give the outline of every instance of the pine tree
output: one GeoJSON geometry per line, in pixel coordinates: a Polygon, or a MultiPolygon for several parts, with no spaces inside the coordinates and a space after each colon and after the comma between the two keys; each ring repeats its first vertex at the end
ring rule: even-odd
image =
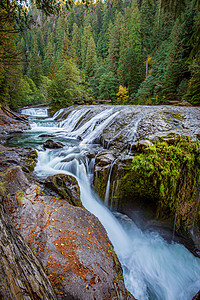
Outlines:
{"type": "Polygon", "coordinates": [[[88,79],[95,75],[94,74],[94,73],[97,66],[97,59],[96,46],[93,37],[91,36],[89,41],[88,44],[86,58],[85,69],[86,79],[88,79]]]}
{"type": "Polygon", "coordinates": [[[132,4],[131,8],[127,8],[124,19],[124,24],[122,27],[122,31],[120,45],[120,55],[118,73],[119,80],[120,84],[127,86],[131,95],[137,92],[138,88],[144,77],[143,59],[142,52],[142,42],[140,28],[140,13],[137,6],[137,2],[136,4],[135,0],[132,4]]]}
{"type": "Polygon", "coordinates": [[[79,28],[75,22],[73,25],[72,39],[72,43],[75,50],[76,56],[76,61],[79,68],[81,68],[81,32],[79,28]]]}
{"type": "Polygon", "coordinates": [[[55,57],[55,49],[53,33],[51,33],[49,39],[48,37],[47,45],[45,49],[45,53],[43,63],[43,74],[46,76],[48,76],[50,73],[55,57]]]}
{"type": "Polygon", "coordinates": [[[92,35],[92,28],[89,21],[89,19],[86,15],[84,22],[83,33],[81,41],[81,55],[82,69],[85,69],[86,61],[86,57],[87,53],[88,43],[92,35]]]}
{"type": "Polygon", "coordinates": [[[38,88],[41,82],[41,76],[43,75],[42,68],[42,61],[40,55],[39,57],[38,49],[37,38],[35,34],[33,37],[33,50],[29,57],[30,63],[29,61],[28,68],[28,76],[33,80],[38,88]]]}
{"type": "Polygon", "coordinates": [[[118,13],[115,21],[113,25],[110,27],[109,31],[109,54],[108,59],[110,72],[111,70],[117,78],[117,73],[119,65],[120,55],[120,41],[122,33],[122,25],[124,21],[124,19],[121,13],[118,13]]]}

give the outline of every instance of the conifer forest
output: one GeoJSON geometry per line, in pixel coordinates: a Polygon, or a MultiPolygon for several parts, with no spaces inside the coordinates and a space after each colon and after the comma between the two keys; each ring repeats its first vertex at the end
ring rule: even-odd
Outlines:
{"type": "Polygon", "coordinates": [[[199,0],[184,1],[139,0],[118,0],[92,1],[85,3],[78,1],[47,1],[44,5],[42,1],[30,2],[25,6],[24,1],[8,1],[2,0],[0,10],[0,101],[7,104],[14,109],[27,105],[32,105],[45,102],[51,105],[54,110],[74,104],[93,103],[100,100],[104,103],[117,104],[144,104],[148,105],[165,104],[174,101],[186,101],[196,106],[200,104],[200,66],[199,49],[200,17],[199,0]]]}

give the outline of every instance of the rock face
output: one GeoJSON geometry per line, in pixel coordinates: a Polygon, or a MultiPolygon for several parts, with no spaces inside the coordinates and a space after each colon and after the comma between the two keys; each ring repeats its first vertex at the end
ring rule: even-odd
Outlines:
{"type": "Polygon", "coordinates": [[[57,299],[53,289],[40,263],[31,250],[26,244],[21,235],[16,231],[5,210],[3,201],[5,198],[8,192],[12,194],[16,192],[20,188],[21,192],[27,188],[29,184],[20,167],[21,166],[16,166],[0,174],[0,298],[5,300],[12,299],[57,299]]]}
{"type": "Polygon", "coordinates": [[[57,299],[52,287],[41,265],[37,259],[36,259],[31,250],[26,244],[21,236],[17,233],[6,214],[3,207],[2,202],[0,205],[0,275],[0,298],[5,300],[12,299],[57,299]]]}
{"type": "Polygon", "coordinates": [[[199,300],[200,298],[200,290],[193,298],[192,300],[199,300]]]}
{"type": "Polygon", "coordinates": [[[19,165],[22,169],[24,172],[29,173],[33,171],[36,164],[37,157],[37,153],[36,150],[32,149],[12,148],[8,148],[0,144],[0,171],[4,169],[6,167],[19,165]]]}
{"type": "MultiPolygon", "coordinates": [[[[42,264],[49,279],[57,295],[58,299],[134,299],[125,289],[123,281],[122,270],[111,244],[104,229],[96,217],[90,213],[85,209],[72,206],[65,201],[55,197],[45,195],[38,185],[28,182],[20,166],[13,166],[0,174],[0,180],[2,183],[2,189],[5,193],[4,202],[5,208],[11,219],[13,224],[42,264]]],[[[50,298],[40,297],[43,299],[52,299],[50,298]]]]}
{"type": "Polygon", "coordinates": [[[44,144],[44,148],[55,149],[62,148],[63,147],[62,143],[53,141],[54,140],[49,139],[47,140],[46,140],[44,144]]]}

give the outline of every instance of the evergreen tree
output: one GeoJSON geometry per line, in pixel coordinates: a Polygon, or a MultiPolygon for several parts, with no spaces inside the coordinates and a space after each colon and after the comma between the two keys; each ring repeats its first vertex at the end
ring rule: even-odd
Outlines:
{"type": "Polygon", "coordinates": [[[94,74],[97,64],[97,59],[96,46],[93,37],[91,36],[89,41],[88,43],[86,59],[85,68],[86,79],[88,79],[95,75],[94,74]]]}
{"type": "Polygon", "coordinates": [[[54,79],[49,83],[48,90],[48,100],[53,109],[56,110],[71,105],[75,102],[77,101],[81,101],[83,96],[85,95],[85,93],[80,73],[72,59],[69,59],[64,61],[61,67],[57,72],[55,75],[54,79]]]}
{"type": "Polygon", "coordinates": [[[53,63],[53,62],[55,58],[55,47],[54,42],[53,33],[51,33],[47,41],[47,45],[45,49],[45,53],[43,63],[43,74],[46,76],[48,76],[50,73],[53,63]]]}
{"type": "Polygon", "coordinates": [[[85,69],[86,59],[88,44],[89,41],[92,35],[92,28],[89,22],[89,19],[86,15],[84,22],[83,33],[81,41],[81,55],[82,69],[85,69]]]}
{"type": "Polygon", "coordinates": [[[194,61],[191,67],[191,75],[192,75],[188,83],[188,88],[186,93],[183,98],[186,100],[187,100],[194,105],[200,105],[200,62],[196,61],[194,61]]]}
{"type": "Polygon", "coordinates": [[[99,84],[99,90],[100,98],[104,100],[111,100],[113,105],[116,99],[116,96],[118,84],[118,82],[114,75],[115,74],[111,71],[107,73],[105,73],[100,77],[99,84]]]}
{"type": "Polygon", "coordinates": [[[110,26],[109,31],[109,54],[108,59],[110,72],[111,70],[117,78],[117,73],[119,65],[120,55],[120,41],[122,33],[122,25],[124,21],[124,19],[121,13],[118,13],[115,21],[113,25],[110,26]]]}
{"type": "Polygon", "coordinates": [[[35,34],[33,37],[34,44],[33,42],[33,50],[29,57],[30,63],[29,61],[28,68],[28,76],[33,80],[38,88],[41,82],[41,76],[43,75],[42,68],[42,61],[40,56],[38,52],[38,47],[37,38],[35,34]]]}
{"type": "Polygon", "coordinates": [[[76,59],[78,67],[80,68],[81,66],[81,32],[79,28],[75,22],[73,25],[72,39],[72,43],[74,47],[76,55],[76,59]]]}

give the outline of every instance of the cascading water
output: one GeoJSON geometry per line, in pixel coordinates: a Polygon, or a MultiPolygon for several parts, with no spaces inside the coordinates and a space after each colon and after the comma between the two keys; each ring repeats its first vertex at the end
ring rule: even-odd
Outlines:
{"type": "Polygon", "coordinates": [[[107,207],[108,205],[109,198],[110,186],[110,182],[112,173],[113,167],[116,161],[117,160],[113,160],[110,166],[110,170],[107,183],[105,197],[104,202],[107,207]]]}
{"type": "MultiPolygon", "coordinates": [[[[55,137],[61,138],[64,145],[63,149],[45,150],[38,146],[38,162],[35,171],[38,176],[43,177],[50,175],[61,173],[68,174],[73,174],[78,180],[80,187],[82,203],[86,208],[97,216],[106,229],[109,237],[113,244],[116,252],[123,268],[125,283],[128,290],[139,300],[191,300],[194,295],[198,292],[200,285],[200,260],[192,255],[184,246],[174,243],[170,244],[160,237],[158,233],[142,232],[130,218],[117,212],[116,217],[107,209],[93,192],[90,185],[90,181],[88,177],[87,170],[91,170],[94,162],[89,160],[86,156],[89,147],[91,150],[93,146],[90,142],[94,139],[94,131],[97,136],[113,121],[114,116],[117,116],[118,111],[114,109],[106,110],[87,122],[79,128],[69,134],[68,129],[62,124],[62,126],[45,127],[45,122],[40,130],[35,124],[32,128],[31,133],[37,136],[42,131],[48,134],[56,133],[55,137]],[[75,138],[82,133],[83,135],[83,142],[75,138]]],[[[81,114],[76,113],[77,123],[81,114]]],[[[69,119],[73,116],[69,114],[69,119]]]]}
{"type": "Polygon", "coordinates": [[[21,110],[21,114],[24,114],[28,116],[31,116],[36,117],[34,116],[41,117],[47,117],[48,115],[48,108],[25,108],[21,110]]]}

